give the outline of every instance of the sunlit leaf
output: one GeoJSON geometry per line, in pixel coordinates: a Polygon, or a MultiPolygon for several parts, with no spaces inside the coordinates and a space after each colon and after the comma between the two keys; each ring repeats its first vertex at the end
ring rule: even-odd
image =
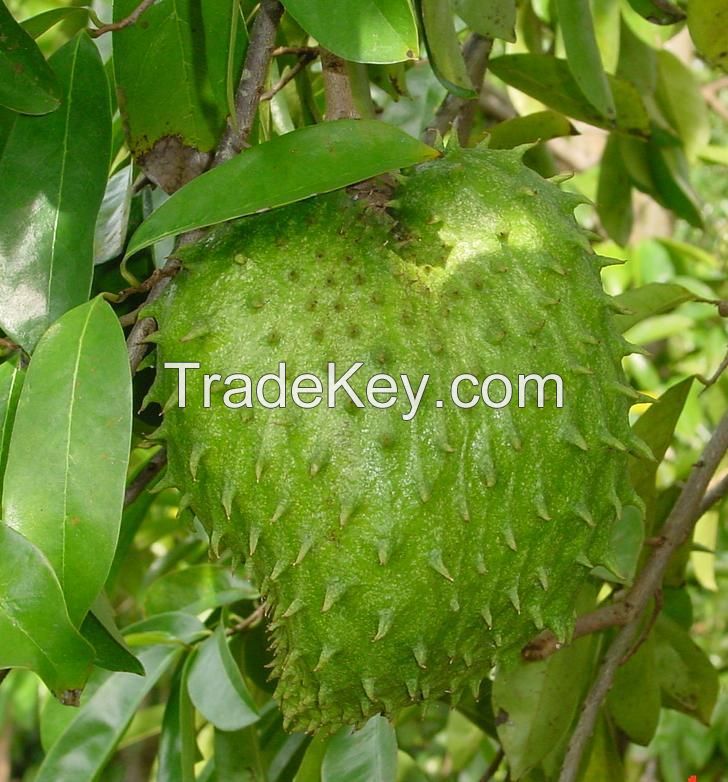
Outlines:
{"type": "Polygon", "coordinates": [[[577,131],[567,118],[555,111],[541,111],[503,121],[489,129],[489,135],[488,147],[494,149],[508,149],[523,144],[545,141],[554,138],[566,136],[577,135],[577,131]]]}
{"type": "Polygon", "coordinates": [[[693,40],[697,48],[710,63],[728,72],[728,4],[723,0],[691,0],[688,4],[688,27],[693,40]]]}
{"type": "Polygon", "coordinates": [[[131,204],[133,177],[133,168],[131,164],[117,171],[108,181],[100,210],[96,222],[94,238],[94,264],[103,263],[121,254],[125,244],[131,204]]]}
{"type": "Polygon", "coordinates": [[[615,297],[617,303],[629,312],[615,315],[615,321],[622,332],[626,331],[636,324],[647,318],[667,312],[688,301],[694,300],[696,296],[682,286],[672,283],[651,282],[637,288],[630,289],[615,297]]]}
{"type": "Polygon", "coordinates": [[[112,561],[119,531],[131,431],[131,389],[129,365],[122,330],[110,306],[100,297],[67,313],[46,332],[32,359],[18,405],[13,437],[8,457],[3,494],[5,521],[37,546],[50,561],[63,588],[72,622],[78,627],[105,582],[112,561]]]}
{"type": "Polygon", "coordinates": [[[460,42],[456,33],[450,0],[418,0],[430,64],[441,83],[451,92],[463,98],[472,98],[476,95],[462,52],[460,42]]]}
{"type": "Polygon", "coordinates": [[[25,374],[18,366],[17,360],[9,360],[0,365],[0,501],[2,497],[2,483],[13,426],[18,402],[24,379],[25,374]]]}

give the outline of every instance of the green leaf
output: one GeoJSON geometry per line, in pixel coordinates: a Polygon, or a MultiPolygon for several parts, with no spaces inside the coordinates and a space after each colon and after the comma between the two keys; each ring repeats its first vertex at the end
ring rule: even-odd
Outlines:
{"type": "MultiPolygon", "coordinates": [[[[202,4],[204,11],[188,0],[159,0],[146,10],[141,23],[113,33],[114,64],[118,99],[130,150],[150,178],[168,192],[172,192],[206,169],[223,128],[228,111],[228,68],[238,74],[244,47],[240,38],[244,29],[241,24],[234,39],[230,30],[235,0],[211,0],[202,4]],[[227,60],[231,46],[234,63],[227,60]]],[[[126,17],[138,4],[138,0],[114,0],[114,20],[126,17]]]]}
{"type": "Polygon", "coordinates": [[[515,26],[516,18],[516,0],[490,0],[486,2],[479,0],[455,0],[455,9],[457,13],[466,23],[470,30],[488,38],[499,38],[511,42],[516,42],[515,26]]]}
{"type": "Polygon", "coordinates": [[[52,8],[21,21],[21,26],[32,38],[36,39],[57,24],[64,22],[65,29],[69,27],[73,34],[87,25],[89,13],[86,7],[68,6],[66,7],[52,8]]]}
{"type": "Polygon", "coordinates": [[[513,777],[519,778],[535,767],[565,739],[581,698],[582,691],[589,679],[594,653],[594,638],[584,637],[545,660],[536,662],[519,661],[512,666],[496,672],[492,697],[499,739],[504,749],[513,777]]]}
{"type": "Polygon", "coordinates": [[[97,217],[94,235],[94,264],[100,264],[112,259],[121,254],[125,244],[130,213],[133,186],[133,165],[129,164],[120,170],[108,179],[100,210],[97,217]]]}
{"type": "Polygon", "coordinates": [[[321,782],[321,769],[327,748],[327,739],[318,733],[313,739],[307,748],[299,768],[294,778],[294,782],[321,782]]]}
{"type": "Polygon", "coordinates": [[[0,365],[0,501],[2,497],[2,483],[17,406],[24,380],[25,374],[17,365],[17,359],[12,359],[0,365]]]}
{"type": "Polygon", "coordinates": [[[688,158],[694,159],[698,151],[709,143],[711,134],[707,108],[698,83],[693,71],[681,62],[677,57],[667,50],[657,51],[658,77],[656,99],[663,114],[682,139],[688,158]]]}
{"type": "Polygon", "coordinates": [[[217,728],[228,731],[239,730],[258,721],[260,716],[257,708],[228,647],[224,624],[220,624],[213,635],[200,644],[191,662],[188,683],[188,689],[192,702],[200,713],[217,728]]]}
{"type": "Polygon", "coordinates": [[[321,782],[391,782],[395,778],[397,762],[397,745],[395,733],[391,725],[384,717],[376,716],[368,721],[361,730],[353,731],[345,727],[329,740],[324,757],[321,770],[321,782]]]}
{"type": "Polygon", "coordinates": [[[698,156],[704,161],[708,163],[716,164],[728,167],[728,146],[711,145],[707,145],[698,150],[698,156]]]}
{"type": "MultiPolygon", "coordinates": [[[[110,673],[99,671],[93,677],[93,694],[85,701],[47,753],[33,782],[59,782],[66,779],[75,782],[95,782],[122,738],[136,711],[163,674],[171,668],[183,652],[183,647],[153,646],[141,652],[139,659],[146,672],[144,678],[128,673],[110,673]]],[[[190,641],[205,629],[194,617],[182,614],[167,614],[129,628],[133,632],[162,630],[180,635],[183,640],[190,641]]]]}
{"type": "Polygon", "coordinates": [[[628,661],[617,669],[612,687],[607,698],[608,709],[617,726],[625,733],[632,742],[645,746],[649,744],[655,733],[659,721],[661,705],[660,688],[655,665],[655,640],[652,632],[647,637],[628,661]]]}
{"type": "Polygon", "coordinates": [[[703,223],[700,204],[689,180],[689,166],[682,149],[673,145],[662,145],[654,138],[648,142],[647,149],[649,166],[655,188],[654,196],[662,205],[671,210],[696,228],[703,228],[703,223]]]}
{"type": "Polygon", "coordinates": [[[167,573],[152,582],[144,597],[144,609],[146,614],[151,615],[176,610],[197,614],[205,610],[243,600],[254,600],[260,595],[250,582],[239,577],[227,567],[208,563],[203,563],[167,573]]]}
{"type": "Polygon", "coordinates": [[[619,61],[621,46],[621,13],[620,0],[591,0],[591,8],[596,40],[604,69],[611,74],[615,73],[619,61]]]}
{"type": "Polygon", "coordinates": [[[158,753],[158,765],[157,778],[158,782],[195,782],[194,765],[199,753],[196,744],[194,710],[187,691],[187,679],[191,657],[189,655],[174,680],[164,713],[158,753]]]}
{"type": "Polygon", "coordinates": [[[75,629],[70,621],[59,582],[51,566],[41,552],[22,535],[0,521],[0,638],[0,668],[20,667],[34,670],[57,696],[65,699],[64,693],[82,689],[91,670],[94,651],[75,629]]]}
{"type": "Polygon", "coordinates": [[[685,19],[685,14],[679,7],[668,0],[627,0],[634,11],[651,23],[659,25],[668,25],[675,24],[685,19]]]}
{"type": "Polygon", "coordinates": [[[599,127],[610,129],[614,127],[622,131],[639,135],[647,135],[650,127],[648,114],[637,90],[629,83],[613,76],[607,76],[616,107],[616,120],[612,121],[604,117],[586,100],[571,73],[567,62],[546,54],[509,54],[490,60],[489,70],[501,80],[563,114],[599,127]]]}
{"type": "Polygon", "coordinates": [[[724,0],[691,0],[688,4],[688,27],[695,45],[700,52],[711,64],[728,72],[728,6],[724,0]]]}
{"type": "Polygon", "coordinates": [[[670,311],[683,303],[695,300],[695,295],[682,286],[674,283],[653,282],[637,288],[630,289],[615,297],[615,302],[621,307],[629,311],[629,314],[618,314],[614,316],[615,322],[623,333],[636,324],[650,317],[670,311]]]}
{"type": "Polygon", "coordinates": [[[476,94],[465,63],[454,22],[451,0],[418,0],[430,64],[436,76],[446,89],[461,98],[474,98],[476,94]]]}
{"type": "Polygon", "coordinates": [[[488,144],[489,148],[496,149],[510,149],[523,144],[528,144],[564,136],[579,135],[576,130],[566,117],[554,111],[541,111],[503,121],[488,130],[490,134],[488,144]]]}
{"type": "Polygon", "coordinates": [[[612,526],[603,565],[606,569],[606,573],[602,572],[602,567],[597,567],[591,574],[611,581],[616,580],[620,583],[631,584],[634,578],[645,538],[645,529],[643,515],[640,509],[633,505],[625,505],[617,523],[612,526]]]}
{"type": "Polygon", "coordinates": [[[632,206],[632,185],[622,157],[619,140],[616,136],[610,135],[601,160],[597,193],[597,211],[602,225],[611,239],[623,246],[627,244],[632,230],[634,216],[632,206]]]}
{"type": "Polygon", "coordinates": [[[394,127],[376,120],[339,120],[303,128],[249,149],[226,163],[198,177],[166,201],[141,225],[129,242],[126,257],[166,237],[291,203],[321,193],[337,189],[391,170],[412,165],[438,156],[437,152],[394,127]]]}
{"type": "Polygon", "coordinates": [[[675,622],[663,614],[658,619],[655,626],[655,663],[657,675],[662,692],[664,705],[692,716],[709,726],[712,712],[716,702],[719,690],[718,674],[703,650],[694,643],[686,631],[675,622]]]}
{"type": "Polygon", "coordinates": [[[266,772],[259,744],[257,726],[251,726],[241,730],[229,732],[216,729],[214,733],[215,782],[255,782],[266,779],[266,772]]]}
{"type": "Polygon", "coordinates": [[[69,309],[87,300],[93,271],[93,239],[96,217],[102,200],[108,172],[111,137],[111,123],[108,83],[98,51],[86,34],[81,34],[57,51],[49,61],[61,85],[63,104],[59,110],[42,117],[18,117],[11,131],[0,162],[0,276],[0,323],[7,334],[30,352],[48,326],[69,309]]]}
{"type": "Polygon", "coordinates": [[[301,27],[323,46],[343,58],[357,62],[376,63],[390,63],[419,58],[418,38],[416,22],[409,0],[337,0],[334,4],[328,0],[284,0],[285,8],[301,27]]]}
{"type": "Polygon", "coordinates": [[[598,719],[584,774],[580,779],[587,780],[599,780],[599,782],[625,782],[625,772],[622,757],[622,751],[614,728],[602,712],[598,719]]]}
{"type": "Polygon", "coordinates": [[[131,380],[126,346],[118,320],[108,304],[100,297],[67,313],[47,331],[33,356],[19,401],[4,482],[4,521],[37,545],[52,564],[66,596],[72,623],[79,626],[103,585],[110,568],[119,532],[131,432],[131,380]]]}
{"type": "Polygon", "coordinates": [[[583,94],[600,115],[612,121],[616,119],[616,109],[609,81],[604,70],[596,38],[591,11],[590,0],[556,0],[560,29],[563,37],[568,66],[574,79],[583,94]]]}
{"type": "Polygon", "coordinates": [[[103,591],[96,600],[81,626],[81,633],[91,644],[96,652],[94,661],[97,666],[106,670],[128,672],[144,676],[144,670],[139,661],[130,651],[115,624],[113,608],[103,591]]]}
{"type": "Polygon", "coordinates": [[[0,40],[3,44],[0,48],[0,105],[25,114],[34,115],[42,115],[57,110],[61,102],[61,95],[56,77],[31,37],[15,20],[2,0],[0,0],[0,40]]]}

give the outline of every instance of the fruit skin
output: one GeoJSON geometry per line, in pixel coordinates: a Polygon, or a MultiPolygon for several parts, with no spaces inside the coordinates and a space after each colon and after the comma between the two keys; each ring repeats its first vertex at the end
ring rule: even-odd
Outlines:
{"type": "Polygon", "coordinates": [[[415,700],[450,696],[453,702],[488,675],[494,661],[507,662],[544,625],[566,640],[573,625],[575,598],[593,563],[600,562],[614,521],[634,495],[626,477],[627,451],[645,450],[630,432],[627,415],[633,393],[625,384],[620,361],[631,350],[611,322],[613,303],[601,289],[598,259],[572,216],[578,200],[523,166],[520,151],[496,151],[451,149],[443,159],[421,166],[401,182],[386,213],[338,191],[224,226],[182,255],[184,269],[148,313],[158,318],[158,362],[200,361],[201,372],[244,372],[256,378],[286,361],[289,379],[302,371],[325,375],[329,360],[344,368],[358,360],[366,363],[351,386],[361,393],[370,373],[432,375],[415,419],[403,422],[404,401],[387,410],[335,407],[228,410],[218,394],[209,410],[202,407],[201,383],[190,376],[186,409],[177,408],[176,371],[160,371],[150,397],[167,405],[161,436],[168,439],[169,481],[183,491],[183,501],[210,529],[213,550],[224,544],[251,560],[255,576],[268,601],[278,699],[290,729],[333,731],[343,724],[359,724],[376,713],[392,714],[415,700]],[[449,402],[449,380],[465,371],[477,376],[558,373],[564,380],[564,407],[544,406],[458,409],[449,402]]]}

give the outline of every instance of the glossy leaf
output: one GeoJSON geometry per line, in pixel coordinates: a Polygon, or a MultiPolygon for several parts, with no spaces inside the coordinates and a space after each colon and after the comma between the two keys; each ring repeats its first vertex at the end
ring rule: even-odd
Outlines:
{"type": "Polygon", "coordinates": [[[87,24],[89,13],[87,7],[67,6],[66,7],[52,8],[21,21],[21,26],[32,38],[36,39],[57,24],[64,22],[66,27],[70,22],[74,33],[82,28],[87,24]],[[73,30],[73,26],[78,29],[73,30]]]}
{"type": "MultiPolygon", "coordinates": [[[[155,645],[141,652],[139,658],[146,672],[144,678],[128,673],[109,673],[101,671],[94,674],[93,694],[85,701],[47,753],[35,777],[35,782],[57,782],[68,779],[74,782],[93,782],[98,779],[115,748],[121,740],[135,713],[160,678],[180,657],[184,647],[155,645]]],[[[174,633],[189,642],[203,631],[202,625],[193,616],[168,614],[130,628],[134,632],[161,630],[174,633]]]]}
{"type": "Polygon", "coordinates": [[[14,667],[27,668],[36,672],[59,697],[83,687],[90,672],[94,651],[73,626],[69,618],[60,584],[49,562],[33,544],[15,530],[0,521],[0,638],[0,669],[14,667]]]}
{"type": "Polygon", "coordinates": [[[620,306],[629,311],[629,313],[615,315],[615,321],[622,332],[626,331],[636,324],[647,318],[667,312],[684,303],[696,299],[695,295],[682,286],[674,283],[652,282],[640,287],[631,289],[615,297],[616,303],[620,306]]]}
{"type": "Polygon", "coordinates": [[[692,71],[668,50],[657,51],[658,77],[656,97],[661,110],[672,126],[679,134],[689,158],[694,158],[698,151],[709,143],[711,134],[707,108],[698,83],[692,71]]]}
{"type": "Polygon", "coordinates": [[[457,13],[466,23],[471,30],[485,37],[503,39],[510,42],[515,42],[516,0],[489,0],[485,3],[480,0],[455,0],[455,9],[457,13]]]}
{"type": "Polygon", "coordinates": [[[549,55],[535,54],[510,54],[490,60],[489,71],[508,84],[542,102],[554,110],[598,127],[607,128],[615,127],[620,130],[639,135],[647,135],[650,126],[647,112],[639,94],[632,85],[625,81],[609,75],[608,80],[616,108],[616,120],[612,122],[599,113],[585,98],[573,77],[566,62],[549,55]]]}
{"type": "MultiPolygon", "coordinates": [[[[235,0],[212,0],[204,3],[204,11],[190,0],[160,0],[144,12],[143,23],[113,33],[114,66],[119,104],[130,150],[150,178],[168,192],[172,192],[208,167],[212,152],[223,129],[228,111],[228,54],[231,43],[230,27],[235,0]]],[[[138,4],[138,0],[114,0],[114,20],[126,17],[138,4]]],[[[233,52],[238,61],[229,67],[236,74],[239,69],[244,47],[236,39],[233,52]]],[[[242,34],[243,26],[238,26],[238,35],[242,34]]]]}
{"type": "Polygon", "coordinates": [[[94,264],[103,263],[114,258],[122,253],[126,239],[131,205],[133,178],[133,167],[131,164],[121,169],[109,178],[96,222],[94,237],[94,264]]]}
{"type": "Polygon", "coordinates": [[[489,130],[488,147],[494,149],[509,149],[524,144],[528,144],[566,136],[577,135],[577,131],[567,118],[555,111],[541,111],[503,121],[489,130]]]}
{"type": "Polygon", "coordinates": [[[651,23],[661,25],[669,25],[677,23],[685,19],[685,13],[675,4],[667,0],[628,0],[629,4],[638,14],[651,23]]]}
{"type": "Polygon", "coordinates": [[[17,365],[17,360],[10,360],[0,365],[0,501],[2,497],[2,481],[5,470],[8,452],[18,401],[24,380],[25,374],[17,365]]]}
{"type": "Polygon", "coordinates": [[[710,725],[710,718],[717,699],[719,688],[718,675],[704,651],[694,643],[686,631],[664,614],[658,618],[655,628],[655,660],[657,675],[663,695],[663,704],[695,717],[706,725],[710,725]]]}
{"type": "Polygon", "coordinates": [[[197,178],[165,202],[143,223],[130,240],[127,256],[168,236],[215,224],[340,188],[394,169],[409,166],[439,156],[436,151],[393,127],[377,120],[341,120],[303,128],[254,147],[197,178]]]}
{"type": "Polygon", "coordinates": [[[61,102],[61,93],[55,75],[31,37],[15,20],[2,0],[0,0],[0,80],[0,105],[21,113],[33,115],[41,115],[57,110],[61,102]]]}
{"type": "Polygon", "coordinates": [[[418,0],[430,64],[435,74],[446,89],[461,98],[474,98],[476,94],[463,56],[459,39],[456,32],[450,0],[418,0]]]}
{"type": "Polygon", "coordinates": [[[119,532],[131,431],[131,389],[129,363],[119,322],[108,304],[100,297],[67,313],[46,332],[32,359],[18,405],[13,436],[3,486],[5,522],[23,534],[41,550],[53,565],[64,592],[72,621],[78,627],[104,584],[112,561],[119,532]]]}
{"type": "Polygon", "coordinates": [[[416,21],[409,0],[339,0],[335,3],[324,0],[284,0],[285,8],[302,27],[323,46],[343,58],[357,62],[378,63],[390,63],[419,58],[419,51],[416,21]]]}
{"type": "Polygon", "coordinates": [[[149,615],[175,610],[196,614],[205,610],[243,600],[255,600],[258,596],[258,592],[249,581],[243,579],[233,573],[228,567],[207,563],[203,563],[167,573],[154,581],[146,592],[144,599],[144,611],[149,615]]]}
{"type": "Polygon", "coordinates": [[[618,668],[607,701],[609,711],[616,724],[628,737],[632,742],[645,746],[652,740],[658,725],[661,707],[660,688],[656,670],[654,633],[650,633],[644,641],[626,663],[618,668]]]}
{"type": "Polygon", "coordinates": [[[618,137],[610,136],[601,159],[597,195],[597,210],[602,225],[611,239],[621,245],[626,245],[632,230],[634,216],[632,206],[632,188],[629,176],[623,161],[618,137]]]}
{"type": "Polygon", "coordinates": [[[564,43],[569,70],[584,96],[600,115],[610,120],[616,119],[616,108],[609,81],[604,70],[595,34],[590,4],[590,0],[556,0],[559,24],[564,43]]]}
{"type": "Polygon", "coordinates": [[[390,782],[395,779],[397,760],[397,745],[395,733],[391,725],[384,717],[374,716],[357,732],[347,728],[342,729],[329,740],[321,767],[321,782],[390,782]]]}
{"type": "Polygon", "coordinates": [[[220,624],[213,635],[200,644],[190,665],[188,691],[194,705],[203,716],[219,729],[228,731],[239,730],[258,721],[260,715],[229,649],[224,626],[220,624]]]}
{"type": "Polygon", "coordinates": [[[579,704],[582,690],[589,680],[593,658],[593,638],[586,637],[577,641],[544,661],[532,662],[520,661],[512,667],[497,671],[494,683],[492,697],[499,739],[504,749],[513,777],[519,778],[535,767],[564,740],[579,704]]]}
{"type": "Polygon", "coordinates": [[[688,4],[688,14],[687,18],[689,31],[698,50],[711,64],[728,72],[728,4],[723,0],[691,0],[688,4]]]}
{"type": "Polygon", "coordinates": [[[109,163],[111,123],[108,84],[98,51],[86,34],[71,40],[49,60],[63,92],[63,104],[59,110],[42,117],[18,117],[10,133],[0,163],[0,279],[0,324],[7,334],[27,350],[32,350],[48,326],[65,312],[88,299],[93,268],[93,239],[96,216],[103,197],[109,163]]]}

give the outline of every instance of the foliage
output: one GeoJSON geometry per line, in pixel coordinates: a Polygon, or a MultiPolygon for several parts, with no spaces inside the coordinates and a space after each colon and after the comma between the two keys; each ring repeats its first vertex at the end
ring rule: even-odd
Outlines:
{"type": "MultiPolygon", "coordinates": [[[[185,504],[160,473],[165,454],[153,435],[162,411],[142,404],[154,375],[153,335],[138,309],[176,270],[173,249],[182,234],[331,191],[435,157],[445,143],[509,149],[526,143],[525,161],[545,178],[576,172],[562,187],[593,201],[576,210],[598,253],[621,262],[603,269],[604,286],[622,308],[616,319],[626,338],[645,350],[623,360],[630,381],[640,393],[632,409],[634,427],[658,461],[632,460],[631,479],[646,510],[626,507],[608,568],[595,568],[583,597],[584,611],[613,604],[641,574],[683,485],[728,406],[728,375],[718,373],[726,352],[728,149],[726,60],[728,28],[723,0],[451,0],[304,1],[198,0],[117,1],[0,0],[0,669],[0,744],[0,770],[7,756],[11,779],[74,782],[90,780],[476,782],[481,779],[556,780],[589,689],[618,629],[596,632],[544,660],[494,672],[473,697],[406,708],[392,724],[376,716],[361,730],[328,737],[286,732],[271,692],[265,616],[249,567],[211,544],[198,520],[177,519],[185,504]],[[348,89],[333,86],[332,56],[348,89]],[[221,155],[226,138],[239,154],[221,155]]],[[[690,538],[671,558],[655,600],[641,618],[641,644],[617,672],[579,771],[581,780],[722,779],[728,767],[726,504],[716,503],[702,514],[690,538]]]]}

